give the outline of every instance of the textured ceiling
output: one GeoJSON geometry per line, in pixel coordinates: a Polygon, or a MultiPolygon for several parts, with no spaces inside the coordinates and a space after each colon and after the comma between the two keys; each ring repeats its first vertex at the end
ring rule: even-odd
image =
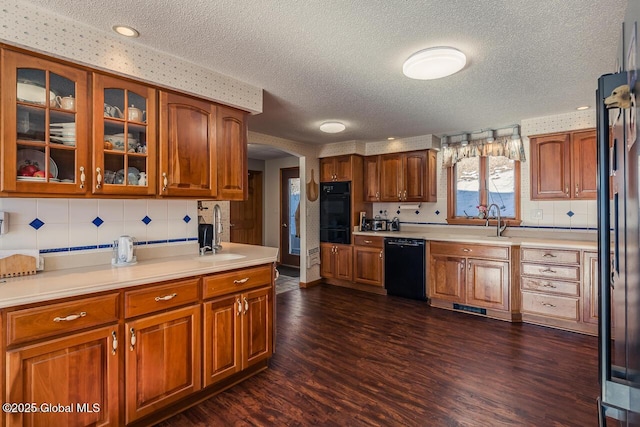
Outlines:
{"type": "Polygon", "coordinates": [[[614,71],[617,44],[627,0],[325,0],[321,1],[267,0],[170,0],[85,0],[80,8],[76,0],[28,0],[33,4],[109,32],[113,24],[128,24],[142,33],[137,42],[201,65],[264,89],[264,113],[250,118],[249,130],[301,142],[322,143],[351,140],[377,141],[387,138],[469,131],[510,125],[523,119],[570,112],[580,105],[593,106],[597,79],[601,74],[614,71]],[[448,44],[467,53],[468,65],[459,73],[441,80],[417,81],[402,76],[402,62],[416,50],[448,44]],[[319,123],[333,119],[345,122],[347,131],[329,136],[318,131],[319,123]]]}

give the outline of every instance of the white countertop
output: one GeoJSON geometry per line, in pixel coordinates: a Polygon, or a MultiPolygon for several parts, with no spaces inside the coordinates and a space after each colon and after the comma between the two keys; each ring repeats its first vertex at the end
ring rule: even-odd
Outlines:
{"type": "Polygon", "coordinates": [[[276,262],[278,252],[278,248],[228,243],[224,243],[222,254],[232,253],[245,256],[243,258],[227,260],[218,260],[214,254],[199,258],[196,254],[152,259],[138,262],[134,265],[119,267],[104,265],[67,269],[38,273],[34,275],[8,279],[4,282],[0,282],[0,308],[45,301],[61,298],[118,289],[133,286],[206,274],[276,262]]]}
{"type": "Polygon", "coordinates": [[[462,233],[450,233],[427,231],[417,231],[413,230],[409,231],[361,232],[354,232],[355,235],[423,239],[429,241],[442,241],[509,246],[544,247],[563,249],[597,250],[597,243],[595,234],[593,240],[580,240],[558,239],[516,236],[500,237],[495,236],[495,227],[488,227],[485,234],[481,235],[473,233],[466,234],[462,233]]]}

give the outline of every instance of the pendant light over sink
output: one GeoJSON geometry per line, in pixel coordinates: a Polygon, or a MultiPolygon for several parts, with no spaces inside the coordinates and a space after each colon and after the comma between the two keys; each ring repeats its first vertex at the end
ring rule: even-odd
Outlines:
{"type": "Polygon", "coordinates": [[[463,52],[451,47],[432,47],[417,52],[410,56],[403,65],[403,73],[409,78],[421,80],[430,80],[445,77],[453,74],[463,69],[466,64],[466,56],[463,52]]]}

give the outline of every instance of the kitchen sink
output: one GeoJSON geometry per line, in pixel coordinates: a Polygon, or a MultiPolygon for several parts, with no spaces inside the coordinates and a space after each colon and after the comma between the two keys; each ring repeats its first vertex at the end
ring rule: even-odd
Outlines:
{"type": "Polygon", "coordinates": [[[196,257],[195,260],[203,262],[213,262],[226,261],[244,258],[247,256],[245,255],[229,253],[223,253],[221,254],[212,254],[201,256],[196,257]]]}

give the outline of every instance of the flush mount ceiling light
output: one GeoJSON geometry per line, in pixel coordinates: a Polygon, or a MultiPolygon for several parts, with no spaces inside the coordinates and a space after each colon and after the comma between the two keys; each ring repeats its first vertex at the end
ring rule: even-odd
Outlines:
{"type": "Polygon", "coordinates": [[[119,25],[114,25],[112,28],[114,31],[121,35],[134,38],[139,36],[139,32],[135,29],[129,26],[119,25]]]}
{"type": "Polygon", "coordinates": [[[320,125],[320,130],[326,133],[338,133],[343,131],[347,128],[346,127],[343,123],[337,122],[326,122],[320,125]]]}
{"type": "Polygon", "coordinates": [[[413,79],[426,80],[437,79],[451,75],[463,69],[466,64],[466,57],[464,53],[452,47],[433,47],[416,52],[407,59],[403,65],[403,73],[408,77],[413,79]]]}

